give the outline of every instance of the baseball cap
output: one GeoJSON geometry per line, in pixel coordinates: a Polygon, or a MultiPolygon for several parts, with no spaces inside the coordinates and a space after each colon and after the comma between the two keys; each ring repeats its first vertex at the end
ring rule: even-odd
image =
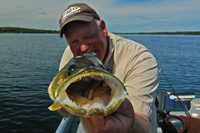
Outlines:
{"type": "Polygon", "coordinates": [[[62,31],[64,26],[68,23],[74,21],[79,21],[90,22],[94,19],[100,20],[100,17],[99,16],[94,9],[87,5],[88,4],[82,3],[77,3],[73,4],[67,7],[64,11],[59,21],[60,27],[60,35],[61,39],[63,35],[63,31],[62,31]]]}

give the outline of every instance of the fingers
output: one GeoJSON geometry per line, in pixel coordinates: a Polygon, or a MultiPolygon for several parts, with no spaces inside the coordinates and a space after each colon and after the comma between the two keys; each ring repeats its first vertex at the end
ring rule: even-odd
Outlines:
{"type": "Polygon", "coordinates": [[[89,133],[92,132],[90,133],[94,132],[99,133],[97,132],[102,132],[102,129],[104,129],[104,117],[93,117],[89,118],[85,117],[82,117],[83,121],[83,125],[84,124],[86,128],[89,133]]]}
{"type": "Polygon", "coordinates": [[[83,118],[83,122],[86,128],[89,133],[92,132],[100,133],[105,132],[103,133],[120,132],[128,132],[133,128],[135,121],[135,116],[132,105],[131,105],[130,101],[126,98],[125,99],[117,110],[112,114],[105,117],[90,117],[92,118],[81,117],[83,118]]]}
{"type": "Polygon", "coordinates": [[[67,111],[63,108],[59,108],[61,109],[57,110],[62,116],[67,118],[71,116],[72,114],[67,111]]]}
{"type": "Polygon", "coordinates": [[[135,124],[135,115],[132,104],[131,103],[126,97],[125,99],[120,106],[112,115],[120,121],[120,124],[124,126],[125,128],[126,126],[126,131],[128,132],[132,129],[135,124]]]}
{"type": "Polygon", "coordinates": [[[118,113],[119,113],[123,114],[127,116],[131,115],[131,117],[133,113],[134,114],[133,106],[132,105],[130,101],[128,100],[130,99],[125,98],[121,105],[119,107],[116,111],[118,113]]]}

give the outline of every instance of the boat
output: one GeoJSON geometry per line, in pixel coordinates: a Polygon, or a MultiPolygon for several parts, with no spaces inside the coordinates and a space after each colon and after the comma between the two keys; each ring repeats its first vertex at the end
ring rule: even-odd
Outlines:
{"type": "MultiPolygon", "coordinates": [[[[161,92],[157,93],[157,99],[156,103],[157,109],[157,121],[158,125],[157,130],[158,133],[162,133],[163,132],[161,128],[162,122],[163,124],[164,119],[171,115],[179,117],[180,116],[191,117],[196,118],[200,118],[200,90],[176,90],[175,94],[172,90],[172,92],[169,91],[165,92],[161,92]]],[[[184,125],[182,121],[179,119],[175,117],[174,118],[169,120],[169,124],[172,131],[174,131],[174,133],[178,133],[182,129],[184,125]]]]}
{"type": "MultiPolygon", "coordinates": [[[[157,90],[157,94],[155,103],[157,108],[157,131],[158,133],[162,133],[164,131],[161,127],[162,123],[163,123],[164,119],[170,116],[183,116],[187,117],[198,118],[200,121],[200,90],[186,89],[179,90],[175,90],[161,69],[160,71],[165,77],[170,86],[171,86],[171,90],[169,91],[157,90]]],[[[56,131],[56,133],[75,133],[78,131],[78,127],[80,123],[80,119],[79,116],[74,115],[68,118],[63,117],[56,131]]],[[[169,133],[178,133],[182,129],[184,125],[182,121],[178,118],[174,117],[174,118],[169,119],[168,127],[172,132],[169,133]]]]}
{"type": "Polygon", "coordinates": [[[167,77],[162,70],[161,68],[159,71],[165,78],[171,88],[171,91],[160,91],[158,90],[155,103],[157,108],[157,132],[160,133],[165,129],[163,125],[166,124],[166,120],[168,123],[167,128],[169,128],[170,132],[173,133],[177,133],[181,131],[183,129],[184,125],[182,118],[181,120],[182,115],[184,117],[183,119],[187,118],[192,119],[190,118],[196,118],[198,119],[193,119],[191,120],[197,121],[195,120],[200,120],[200,90],[194,89],[185,89],[175,90],[170,82],[167,77]],[[162,130],[161,128],[162,126],[162,130]]]}
{"type": "MultiPolygon", "coordinates": [[[[182,116],[198,118],[200,118],[200,90],[177,90],[175,94],[173,91],[159,92],[158,91],[156,100],[157,112],[157,131],[158,133],[162,133],[161,125],[163,121],[166,117],[171,115],[182,116]]],[[[56,133],[75,133],[77,132],[80,121],[80,117],[74,115],[68,118],[63,117],[56,131],[56,133]]],[[[170,121],[172,130],[173,130],[178,133],[182,128],[183,126],[183,124],[181,120],[175,118],[170,121]]]]}

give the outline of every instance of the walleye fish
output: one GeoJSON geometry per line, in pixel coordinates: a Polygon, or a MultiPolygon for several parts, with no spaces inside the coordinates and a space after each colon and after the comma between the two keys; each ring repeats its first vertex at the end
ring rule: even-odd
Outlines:
{"type": "Polygon", "coordinates": [[[108,72],[105,67],[100,60],[96,57],[94,53],[89,53],[82,56],[77,56],[71,59],[58,73],[54,78],[50,84],[48,88],[48,92],[50,97],[54,102],[49,108],[49,110],[54,111],[59,109],[62,107],[66,109],[69,112],[76,115],[87,117],[101,116],[105,116],[110,114],[114,112],[118,108],[125,98],[125,95],[127,95],[127,91],[121,81],[116,77],[108,72]]]}

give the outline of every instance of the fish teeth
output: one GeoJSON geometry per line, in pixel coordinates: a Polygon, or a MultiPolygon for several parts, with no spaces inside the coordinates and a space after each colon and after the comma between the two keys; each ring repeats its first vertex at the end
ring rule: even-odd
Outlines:
{"type": "Polygon", "coordinates": [[[101,73],[100,74],[103,78],[103,73],[101,73]]]}
{"type": "Polygon", "coordinates": [[[75,101],[71,101],[73,102],[73,104],[77,105],[75,101]]]}

